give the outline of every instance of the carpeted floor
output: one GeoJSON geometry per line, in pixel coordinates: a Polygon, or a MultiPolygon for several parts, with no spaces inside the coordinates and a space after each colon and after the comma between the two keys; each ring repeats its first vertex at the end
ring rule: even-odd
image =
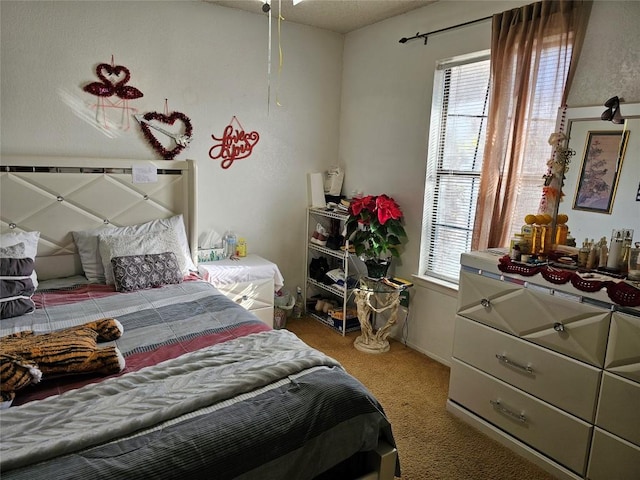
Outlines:
{"type": "Polygon", "coordinates": [[[449,368],[397,342],[392,342],[390,351],[383,354],[369,354],[358,351],[351,345],[359,333],[352,333],[344,337],[311,318],[288,319],[287,327],[309,345],[337,359],[347,371],[357,378],[370,389],[382,404],[391,422],[399,451],[403,480],[553,480],[554,477],[476,430],[447,412],[445,408],[449,377],[449,368]]]}

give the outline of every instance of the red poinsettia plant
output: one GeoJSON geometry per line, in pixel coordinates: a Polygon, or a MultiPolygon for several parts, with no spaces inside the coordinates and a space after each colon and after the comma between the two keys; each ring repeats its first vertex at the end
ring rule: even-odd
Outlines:
{"type": "Polygon", "coordinates": [[[346,222],[346,237],[353,246],[357,255],[365,259],[376,259],[400,256],[399,249],[402,238],[406,238],[406,233],[402,224],[404,216],[399,206],[394,199],[383,194],[376,196],[369,196],[353,199],[349,207],[349,217],[346,222]]]}

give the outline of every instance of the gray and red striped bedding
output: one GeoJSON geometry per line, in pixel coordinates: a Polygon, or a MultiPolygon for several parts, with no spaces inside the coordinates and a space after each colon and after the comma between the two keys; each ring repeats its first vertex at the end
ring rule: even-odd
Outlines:
{"type": "Polygon", "coordinates": [[[304,344],[288,331],[270,330],[254,316],[204,282],[190,280],[181,284],[123,294],[113,292],[113,287],[84,286],[64,291],[36,293],[34,299],[39,308],[31,315],[5,320],[0,324],[0,337],[24,328],[43,333],[105,317],[116,317],[124,326],[124,335],[116,342],[127,360],[126,371],[106,379],[92,377],[60,379],[31,390],[17,392],[16,405],[0,413],[0,473],[7,478],[54,478],[281,478],[285,479],[312,478],[360,451],[374,449],[380,436],[393,445],[390,425],[377,402],[364,387],[334,361],[304,344]]]}

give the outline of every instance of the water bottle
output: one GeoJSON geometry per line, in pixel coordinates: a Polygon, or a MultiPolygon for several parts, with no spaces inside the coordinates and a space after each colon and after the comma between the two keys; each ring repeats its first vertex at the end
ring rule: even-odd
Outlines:
{"type": "Polygon", "coordinates": [[[224,254],[225,258],[229,258],[236,255],[236,249],[237,239],[235,234],[232,230],[228,230],[225,234],[223,238],[223,242],[224,254]]]}
{"type": "Polygon", "coordinates": [[[301,318],[303,314],[304,310],[304,306],[302,294],[302,290],[300,286],[298,286],[297,291],[295,303],[293,309],[293,318],[301,318]]]}

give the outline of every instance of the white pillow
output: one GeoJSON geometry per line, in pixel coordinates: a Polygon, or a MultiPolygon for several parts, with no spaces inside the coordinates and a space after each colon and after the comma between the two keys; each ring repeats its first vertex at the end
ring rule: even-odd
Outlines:
{"type": "Polygon", "coordinates": [[[105,279],[104,270],[101,257],[99,252],[98,237],[101,233],[109,233],[118,229],[110,225],[95,229],[82,231],[75,231],[71,232],[79,254],[84,274],[87,279],[90,283],[105,283],[105,279]]]}
{"type": "Polygon", "coordinates": [[[111,259],[115,257],[120,257],[134,255],[157,254],[168,252],[173,252],[176,256],[179,268],[184,277],[189,274],[189,269],[182,254],[181,247],[176,234],[172,227],[161,231],[156,231],[134,235],[113,235],[103,234],[99,235],[99,250],[102,260],[105,277],[105,283],[110,285],[115,283],[111,259]]]}
{"type": "MultiPolygon", "coordinates": [[[[40,231],[34,231],[30,232],[13,232],[5,233],[0,235],[0,248],[7,249],[2,254],[10,258],[31,258],[35,261],[37,253],[38,244],[40,235],[40,231]],[[24,246],[24,255],[19,255],[9,254],[8,248],[16,245],[23,242],[24,246]]],[[[34,288],[38,287],[37,275],[35,269],[31,275],[34,288]]]]}
{"type": "Polygon", "coordinates": [[[182,214],[168,218],[155,220],[141,224],[121,227],[116,227],[109,225],[91,230],[71,232],[79,254],[84,273],[90,283],[105,283],[105,273],[98,243],[98,238],[100,234],[115,236],[120,235],[135,235],[173,228],[181,248],[175,252],[178,260],[182,258],[186,265],[188,270],[198,270],[192,260],[182,214]]]}

